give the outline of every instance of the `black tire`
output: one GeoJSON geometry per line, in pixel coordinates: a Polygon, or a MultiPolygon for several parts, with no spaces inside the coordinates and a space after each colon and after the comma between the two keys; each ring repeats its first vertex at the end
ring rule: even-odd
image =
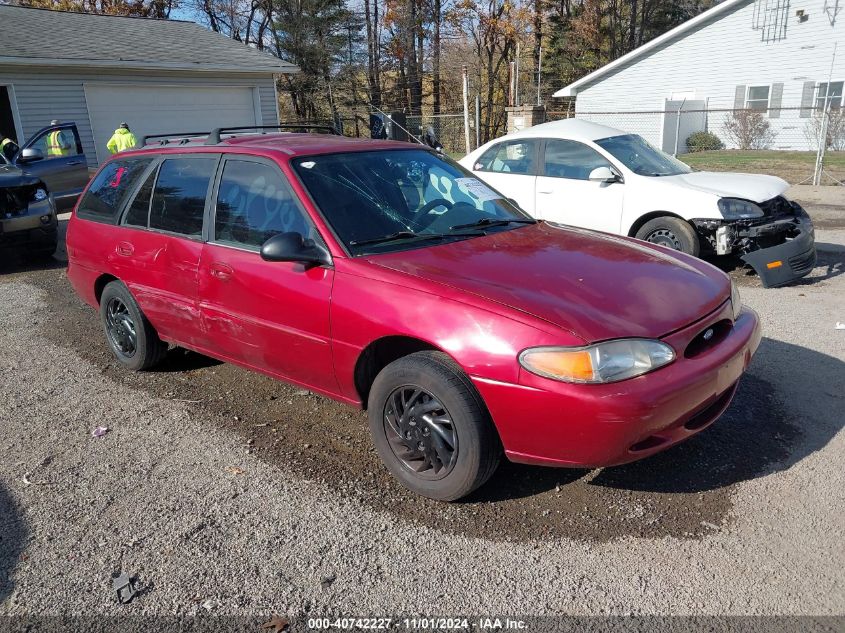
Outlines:
{"type": "Polygon", "coordinates": [[[662,245],[698,257],[700,252],[700,243],[694,230],[686,221],[672,216],[661,216],[646,222],[637,232],[635,237],[648,242],[662,245]]]}
{"type": "Polygon", "coordinates": [[[143,314],[126,286],[121,281],[112,281],[105,286],[100,299],[100,313],[106,339],[117,360],[126,368],[135,371],[147,370],[161,361],[167,352],[167,345],[161,341],[152,325],[143,314]],[[130,351],[128,341],[134,339],[134,343],[130,351]]]}
{"type": "MultiPolygon", "coordinates": [[[[406,487],[417,494],[437,500],[452,501],[465,496],[485,483],[497,468],[502,452],[500,440],[484,403],[468,377],[453,360],[441,352],[421,351],[401,358],[389,364],[376,377],[369,394],[368,404],[369,424],[375,446],[388,469],[406,487]],[[451,419],[444,428],[451,428],[454,451],[447,467],[436,459],[426,462],[423,449],[414,453],[405,444],[406,439],[397,433],[399,422],[392,407],[405,391],[424,391],[421,402],[423,407],[442,404],[434,410],[446,412],[433,419],[451,419]],[[422,455],[416,462],[422,470],[428,462],[436,464],[418,473],[396,450],[407,455],[422,455]],[[435,470],[438,463],[441,470],[435,470]]],[[[442,433],[429,431],[427,436],[415,438],[428,443],[427,451],[438,451],[432,445],[448,446],[448,442],[435,442],[435,437],[444,438],[442,433]]],[[[433,427],[430,420],[420,424],[416,431],[422,434],[433,427]]],[[[407,425],[431,413],[425,412],[417,418],[409,414],[407,425]]],[[[407,437],[407,441],[413,444],[417,441],[407,437]]]]}

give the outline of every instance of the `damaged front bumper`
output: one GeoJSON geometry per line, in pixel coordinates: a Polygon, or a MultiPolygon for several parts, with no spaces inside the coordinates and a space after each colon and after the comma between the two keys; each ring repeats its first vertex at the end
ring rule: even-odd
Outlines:
{"type": "Polygon", "coordinates": [[[758,274],[764,287],[769,288],[787,284],[810,274],[816,263],[814,228],[809,215],[797,203],[791,202],[792,214],[751,220],[725,221],[721,220],[692,220],[700,236],[708,242],[717,255],[736,254],[758,274]]]}
{"type": "Polygon", "coordinates": [[[0,214],[0,250],[31,249],[48,249],[56,244],[58,239],[58,224],[54,202],[51,197],[42,201],[31,202],[27,209],[12,213],[0,214]]]}

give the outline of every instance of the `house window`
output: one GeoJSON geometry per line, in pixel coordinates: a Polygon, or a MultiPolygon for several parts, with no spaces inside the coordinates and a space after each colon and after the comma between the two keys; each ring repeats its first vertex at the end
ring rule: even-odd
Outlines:
{"type": "Polygon", "coordinates": [[[843,92],[843,81],[826,83],[826,81],[819,84],[816,102],[816,108],[821,111],[825,110],[828,105],[832,108],[839,108],[842,106],[843,92]]]}
{"type": "Polygon", "coordinates": [[[748,90],[746,98],[746,108],[753,110],[764,111],[768,109],[769,103],[769,96],[770,86],[750,86],[748,90]]]}

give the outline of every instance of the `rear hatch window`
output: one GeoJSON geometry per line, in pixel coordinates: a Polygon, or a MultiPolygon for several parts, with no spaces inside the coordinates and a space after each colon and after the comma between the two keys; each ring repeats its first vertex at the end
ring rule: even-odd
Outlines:
{"type": "Polygon", "coordinates": [[[96,175],[88,190],[80,202],[76,214],[81,218],[105,223],[116,224],[119,212],[131,192],[155,157],[144,156],[135,158],[124,158],[111,161],[96,175]]]}

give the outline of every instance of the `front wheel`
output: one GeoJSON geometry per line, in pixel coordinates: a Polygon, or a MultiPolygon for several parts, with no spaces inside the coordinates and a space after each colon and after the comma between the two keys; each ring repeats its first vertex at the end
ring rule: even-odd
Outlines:
{"type": "Polygon", "coordinates": [[[499,438],[483,402],[469,379],[451,359],[443,353],[424,351],[401,358],[386,366],[376,377],[369,395],[368,410],[370,428],[374,443],[385,465],[402,484],[417,494],[438,500],[452,501],[465,496],[485,483],[498,466],[501,454],[499,438]]]}
{"type": "Polygon", "coordinates": [[[698,238],[692,227],[682,219],[670,216],[661,216],[645,223],[637,232],[635,238],[677,250],[693,256],[699,256],[700,246],[698,238]]]}

